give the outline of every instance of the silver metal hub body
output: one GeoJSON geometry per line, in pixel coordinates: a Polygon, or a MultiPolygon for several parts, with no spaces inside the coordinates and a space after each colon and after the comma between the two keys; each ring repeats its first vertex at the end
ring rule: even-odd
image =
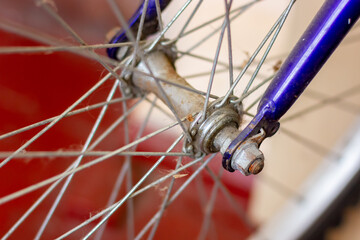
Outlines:
{"type": "MultiPolygon", "coordinates": [[[[185,119],[185,125],[191,138],[186,140],[184,151],[192,153],[196,157],[206,154],[217,152],[224,153],[229,145],[240,133],[238,129],[241,123],[243,112],[241,103],[233,103],[236,97],[231,97],[226,104],[220,107],[215,106],[223,99],[220,98],[210,103],[205,113],[203,113],[205,98],[197,92],[185,79],[178,75],[172,63],[167,56],[161,51],[155,51],[146,55],[144,59],[137,64],[137,69],[148,74],[143,74],[134,72],[132,76],[132,84],[143,91],[152,92],[165,103],[170,102],[174,110],[180,119],[185,119]],[[163,88],[163,92],[159,87],[163,88]]],[[[256,157],[250,154],[254,152],[254,148],[244,144],[244,147],[240,146],[234,155],[233,161],[234,169],[238,169],[245,175],[251,174],[251,167],[255,160],[259,166],[259,161],[263,163],[263,154],[258,150],[256,157]],[[251,155],[251,158],[246,158],[251,155]]]]}

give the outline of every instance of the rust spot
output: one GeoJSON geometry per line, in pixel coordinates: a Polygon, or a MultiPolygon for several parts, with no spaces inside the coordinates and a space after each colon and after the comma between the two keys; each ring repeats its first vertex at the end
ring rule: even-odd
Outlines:
{"type": "Polygon", "coordinates": [[[282,64],[282,60],[278,60],[273,67],[274,72],[277,72],[280,68],[282,64]]]}
{"type": "Polygon", "coordinates": [[[188,114],[186,117],[186,118],[189,122],[193,122],[194,120],[194,116],[193,118],[192,114],[188,114]]]}

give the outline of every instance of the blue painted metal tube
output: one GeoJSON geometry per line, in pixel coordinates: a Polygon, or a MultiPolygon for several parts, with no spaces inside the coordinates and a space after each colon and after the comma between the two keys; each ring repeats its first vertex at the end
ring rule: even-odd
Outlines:
{"type": "Polygon", "coordinates": [[[273,121],[280,119],[292,105],[321,68],[359,17],[360,11],[360,0],[327,0],[324,4],[306,31],[302,36],[293,50],[267,89],[258,107],[258,112],[262,112],[265,109],[272,109],[266,113],[266,118],[273,121]]]}
{"type": "MultiPolygon", "coordinates": [[[[141,39],[145,39],[148,36],[157,32],[158,30],[158,23],[157,18],[156,5],[155,0],[149,0],[146,12],[145,19],[144,27],[141,39]]],[[[136,11],[128,22],[129,28],[133,33],[135,35],[136,35],[140,22],[141,17],[144,9],[144,0],[143,2],[136,11]]],[[[123,29],[122,29],[111,39],[110,43],[117,43],[126,42],[129,40],[128,37],[123,29]]],[[[119,47],[113,48],[107,48],[107,53],[110,58],[116,59],[117,54],[119,47]]],[[[159,0],[160,9],[163,10],[172,0],[159,0]]]]}
{"type": "Polygon", "coordinates": [[[257,113],[250,123],[229,146],[223,157],[223,167],[229,171],[234,171],[231,167],[231,159],[233,154],[242,142],[253,135],[258,133],[261,128],[265,129],[267,136],[273,135],[277,130],[279,126],[278,120],[282,117],[298,98],[336,48],[359,17],[360,11],[360,0],[327,0],[321,8],[316,16],[296,45],[265,92],[259,104],[257,113]]]}

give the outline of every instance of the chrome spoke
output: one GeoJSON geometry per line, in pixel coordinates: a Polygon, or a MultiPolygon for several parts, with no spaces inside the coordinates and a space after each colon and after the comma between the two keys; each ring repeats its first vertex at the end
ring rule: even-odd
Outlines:
{"type": "MultiPolygon", "coordinates": [[[[146,14],[148,7],[149,0],[145,0],[143,4],[143,8],[140,20],[139,28],[138,29],[134,46],[134,51],[133,53],[131,66],[134,68],[136,64],[136,58],[138,54],[139,48],[140,48],[139,44],[142,34],[143,31],[146,14]]],[[[119,9],[117,12],[121,14],[119,9]]],[[[129,237],[128,239],[130,239],[129,237]]]]}
{"type": "MultiPolygon", "coordinates": [[[[39,6],[43,7],[49,14],[50,15],[74,38],[79,44],[83,45],[87,45],[85,41],[68,25],[65,21],[46,0],[38,0],[39,6]]],[[[121,78],[118,75],[108,64],[101,59],[98,54],[93,51],[89,50],[89,54],[93,56],[95,60],[99,62],[109,73],[124,84],[126,84],[126,82],[121,78]]]]}
{"type": "MultiPolygon", "coordinates": [[[[165,158],[166,157],[161,157],[144,175],[132,188],[112,209],[87,235],[83,238],[85,240],[89,238],[100,226],[106,222],[109,218],[118,208],[122,206],[124,202],[128,200],[129,198],[136,190],[148,177],[160,164],[165,158]]],[[[170,147],[167,151],[170,152],[180,141],[183,137],[183,135],[181,135],[170,147]]]]}
{"type": "Polygon", "coordinates": [[[163,37],[164,35],[169,29],[172,25],[184,11],[187,7],[192,1],[193,0],[187,0],[185,4],[182,7],[175,15],[171,20],[164,28],[160,33],[159,35],[151,44],[146,50],[146,51],[150,52],[159,42],[163,37]]]}
{"type": "MultiPolygon", "coordinates": [[[[226,17],[226,13],[225,13],[208,21],[186,32],[181,35],[182,38],[194,32],[195,32],[200,29],[209,25],[214,22],[225,18],[223,17],[226,17]]],[[[253,1],[247,4],[234,9],[229,12],[231,14],[235,13],[240,11],[241,12],[245,10],[249,7],[255,3],[261,1],[259,0],[253,0],[253,1]]],[[[218,28],[217,32],[219,30],[218,28]]],[[[231,20],[233,19],[232,17],[231,20]]]]}
{"type": "MultiPolygon", "coordinates": [[[[213,154],[204,161],[197,169],[183,184],[172,196],[168,202],[166,206],[167,208],[186,188],[195,178],[208,164],[213,158],[214,158],[215,154],[213,154]]],[[[143,236],[155,222],[158,217],[160,217],[160,211],[158,211],[152,218],[152,219],[148,221],[148,223],[140,232],[136,237],[135,240],[138,240],[142,238],[143,236]]],[[[200,159],[196,159],[199,161],[203,160],[202,159],[201,157],[200,159]]]]}
{"type": "Polygon", "coordinates": [[[282,122],[286,122],[297,118],[301,116],[303,116],[328,105],[331,104],[341,101],[344,97],[348,97],[359,92],[360,88],[360,85],[356,85],[336,95],[326,99],[321,100],[321,101],[306,108],[300,111],[282,119],[282,122]]]}
{"type": "Polygon", "coordinates": [[[197,12],[199,8],[203,2],[203,0],[199,0],[198,4],[195,7],[193,11],[183,26],[179,32],[179,33],[175,39],[175,41],[179,40],[184,34],[184,32],[193,18],[197,12]]]}
{"type": "MultiPolygon", "coordinates": [[[[148,64],[145,58],[144,53],[140,52],[138,52],[139,55],[141,59],[144,63],[151,76],[155,81],[156,86],[159,90],[166,104],[170,110],[171,110],[183,131],[183,132],[187,139],[191,141],[191,137],[186,128],[184,124],[181,120],[163,88],[160,83],[158,78],[156,78],[148,64]]],[[[133,42],[135,42],[135,38],[130,30],[128,25],[119,9],[114,1],[115,0],[107,0],[112,8],[116,14],[116,16],[121,24],[124,28],[129,39],[133,42]]],[[[188,0],[183,7],[176,15],[173,19],[174,22],[177,18],[185,9],[192,0],[188,0]]],[[[160,33],[160,36],[153,41],[152,45],[147,49],[149,50],[153,48],[157,43],[160,39],[162,35],[160,33]]],[[[171,25],[172,23],[171,21],[164,29],[162,33],[165,33],[171,25]]]]}
{"type": "MultiPolygon", "coordinates": [[[[54,212],[63,196],[69,185],[74,175],[75,174],[70,174],[67,178],[63,186],[57,196],[53,204],[47,214],[40,228],[35,237],[35,239],[40,239],[42,235],[54,212]]],[[[104,105],[106,106],[103,106],[91,130],[81,151],[82,153],[86,151],[90,147],[90,143],[93,139],[96,132],[100,124],[101,123],[108,108],[108,105],[104,105]]],[[[119,81],[115,81],[111,90],[106,100],[107,102],[111,100],[113,97],[118,84],[119,84],[119,81]]],[[[83,158],[83,155],[80,155],[74,162],[74,164],[73,169],[74,169],[79,166],[83,158]]]]}
{"type": "MultiPolygon", "coordinates": [[[[64,118],[68,117],[82,113],[105,106],[106,105],[110,105],[116,103],[117,103],[131,99],[130,97],[124,97],[122,98],[117,98],[107,102],[103,102],[91,105],[68,112],[64,117],[64,118]]],[[[44,120],[27,126],[4,134],[0,136],[0,140],[7,138],[12,136],[32,129],[46,124],[51,122],[61,115],[59,115],[54,117],[50,118],[44,120]]]]}
{"type": "Polygon", "coordinates": [[[255,227],[252,222],[248,217],[246,213],[244,208],[238,204],[236,200],[234,198],[231,193],[226,187],[218,176],[208,167],[206,167],[207,172],[208,172],[213,180],[218,184],[220,189],[230,204],[231,204],[232,208],[234,211],[243,222],[247,228],[251,230],[255,229],[255,227]]]}
{"type": "MultiPolygon", "coordinates": [[[[167,207],[169,198],[173,188],[175,182],[175,178],[173,177],[168,187],[166,194],[162,203],[160,209],[158,213],[158,217],[153,225],[153,227],[149,235],[148,240],[152,240],[154,237],[158,227],[161,219],[166,208],[167,207]]],[[[178,157],[177,163],[175,169],[176,170],[181,166],[182,162],[182,157],[180,157],[179,159],[178,157]]]]}
{"type": "MultiPolygon", "coordinates": [[[[198,238],[199,240],[206,239],[208,232],[209,228],[211,224],[212,217],[211,217],[213,209],[215,204],[215,200],[216,200],[218,194],[219,186],[218,182],[215,182],[211,192],[210,197],[205,207],[205,213],[203,219],[202,226],[201,224],[200,232],[198,238]]],[[[220,171],[218,175],[218,178],[221,178],[224,169],[220,169],[220,171]]]]}
{"type": "MultiPolygon", "coordinates": [[[[131,197],[135,197],[136,196],[142,192],[150,188],[151,187],[153,187],[167,179],[184,170],[203,160],[203,158],[198,158],[187,164],[181,167],[169,174],[164,178],[159,179],[152,183],[150,187],[149,186],[144,187],[138,191],[131,195],[131,197]]],[[[74,232],[85,226],[91,222],[99,218],[104,215],[112,209],[112,208],[119,202],[115,203],[111,206],[101,211],[88,219],[79,225],[57,238],[58,239],[62,239],[68,236],[74,232]]]]}
{"type": "Polygon", "coordinates": [[[41,188],[59,179],[61,179],[70,175],[73,173],[81,171],[101,162],[110,158],[128,149],[157,135],[170,129],[178,124],[176,121],[175,123],[160,129],[149,134],[133,142],[107,154],[92,161],[88,163],[82,165],[76,168],[62,173],[32,185],[27,187],[23,189],[8,195],[0,198],[0,205],[1,205],[12,200],[29,193],[41,188]]]}
{"type": "Polygon", "coordinates": [[[270,187],[276,192],[280,195],[286,198],[292,197],[296,199],[296,200],[300,202],[301,201],[303,197],[298,193],[294,190],[290,188],[283,183],[272,177],[268,175],[263,174],[257,179],[260,181],[265,184],[266,184],[270,187]]]}
{"type": "MultiPolygon", "coordinates": [[[[233,84],[233,74],[234,76],[233,69],[234,67],[233,64],[232,47],[231,32],[230,11],[230,9],[232,4],[232,0],[228,1],[229,0],[225,0],[225,6],[226,14],[225,14],[227,25],[227,43],[228,49],[229,75],[229,86],[232,86],[233,84]]],[[[230,94],[233,95],[233,92],[230,94]]]]}
{"type": "MultiPolygon", "coordinates": [[[[126,161],[119,173],[116,181],[108,201],[106,206],[108,207],[115,203],[115,201],[123,181],[126,173],[127,172],[129,171],[129,166],[131,162],[127,160],[126,161]]],[[[148,111],[147,115],[140,128],[135,139],[136,139],[140,138],[143,134],[145,127],[148,123],[150,117],[156,102],[157,98],[155,98],[152,103],[150,108],[148,111]]],[[[94,239],[96,240],[100,240],[106,227],[106,222],[98,231],[95,236],[94,239]]],[[[136,150],[137,145],[135,145],[132,149],[132,150],[136,150]]],[[[160,156],[167,156],[166,152],[165,154],[160,156]]]]}
{"type": "MultiPolygon", "coordinates": [[[[73,46],[73,44],[65,42],[41,32],[31,28],[23,26],[2,18],[0,18],[0,29],[3,29],[5,31],[34,40],[34,41],[43,43],[54,46],[65,46],[69,47],[69,51],[76,54],[92,59],[95,57],[88,52],[90,51],[85,51],[81,50],[80,52],[77,48],[82,48],[86,49],[89,46],[73,46]]],[[[99,56],[103,61],[109,64],[116,65],[117,63],[116,61],[104,56],[99,56]]]]}
{"type": "MultiPolygon", "coordinates": [[[[134,238],[135,232],[134,234],[135,229],[134,208],[134,203],[132,198],[128,199],[126,207],[126,215],[127,235],[128,239],[131,240],[134,238]]],[[[125,163],[126,162],[128,166],[128,170],[129,170],[126,175],[126,187],[127,191],[131,191],[132,187],[133,187],[132,176],[132,161],[131,163],[132,157],[130,156],[126,156],[125,159],[125,163]]],[[[124,122],[124,137],[125,143],[126,145],[130,143],[130,142],[128,118],[126,115],[124,122]]],[[[123,108],[125,112],[127,111],[127,107],[126,102],[123,102],[123,108]]],[[[138,145],[136,145],[132,148],[134,149],[138,145]]],[[[104,226],[106,226],[105,223],[104,226]]]]}
{"type": "MultiPolygon", "coordinates": [[[[360,88],[359,91],[357,92],[351,93],[348,95],[341,97],[343,96],[340,96],[339,101],[333,102],[332,105],[333,106],[340,110],[348,112],[354,114],[356,114],[360,112],[360,105],[345,101],[345,98],[349,97],[358,93],[360,93],[360,88]]],[[[306,91],[302,94],[306,97],[322,101],[326,99],[332,98],[332,97],[326,94],[321,93],[312,89],[306,89],[306,91]]]]}
{"type": "MultiPolygon", "coordinates": [[[[214,35],[220,30],[221,30],[222,26],[219,27],[215,29],[204,37],[198,41],[192,46],[185,51],[186,52],[188,53],[193,51],[195,49],[201,45],[207,40],[209,39],[214,35]]],[[[230,22],[234,20],[244,13],[246,10],[256,2],[260,0],[256,0],[256,1],[250,3],[244,6],[243,5],[235,15],[230,18],[230,22]]],[[[222,19],[224,16],[223,14],[222,19]]],[[[186,34],[185,32],[184,36],[186,34]]]]}
{"type": "Polygon", "coordinates": [[[231,24],[225,19],[222,26],[221,31],[218,42],[215,55],[214,58],[211,72],[210,77],[208,84],[207,90],[207,94],[205,98],[205,101],[202,114],[201,121],[205,120],[206,118],[206,113],[209,102],[209,98],[211,91],[214,79],[216,69],[222,44],[225,32],[225,30],[228,24],[231,24]]]}
{"type": "MultiPolygon", "coordinates": [[[[22,159],[26,158],[34,160],[40,158],[64,158],[82,156],[86,157],[90,157],[103,156],[111,153],[111,151],[88,151],[84,152],[78,151],[28,151],[18,154],[14,159],[18,158],[22,159]]],[[[191,154],[182,152],[172,152],[168,153],[164,152],[142,152],[138,151],[134,152],[134,151],[129,152],[125,151],[116,154],[115,156],[171,156],[191,156],[191,154]]],[[[0,158],[4,158],[10,156],[13,152],[6,152],[2,151],[0,154],[0,158]]]]}
{"type": "Polygon", "coordinates": [[[335,156],[339,156],[341,154],[334,152],[334,151],[327,148],[315,141],[311,139],[303,137],[295,132],[294,131],[282,126],[280,129],[280,131],[287,135],[289,137],[294,140],[299,144],[303,145],[303,146],[317,154],[321,157],[323,157],[330,153],[335,156]]]}
{"type": "Polygon", "coordinates": [[[0,47],[0,54],[14,54],[35,53],[42,53],[55,52],[70,51],[68,52],[79,51],[90,50],[99,49],[103,49],[115,47],[120,47],[129,46],[133,44],[128,42],[123,42],[123,43],[101,44],[83,45],[75,46],[77,45],[71,46],[60,45],[52,46],[33,46],[29,47],[21,46],[14,47],[12,46],[0,47]]]}
{"type": "Polygon", "coordinates": [[[53,120],[44,128],[40,131],[24,144],[4,160],[0,163],[0,168],[4,166],[7,163],[15,156],[26,148],[52,127],[64,117],[71,111],[79,104],[91,94],[100,86],[105,82],[111,77],[111,74],[109,73],[98,82],[89,90],[81,97],[69,107],[60,115],[53,120]]]}
{"type": "Polygon", "coordinates": [[[137,102],[129,109],[126,111],[114,122],[105,130],[101,133],[101,135],[96,138],[93,142],[90,147],[90,149],[92,149],[105,139],[108,135],[112,132],[124,121],[125,121],[129,114],[131,114],[139,105],[144,99],[144,97],[137,102]]]}
{"type": "Polygon", "coordinates": [[[248,69],[251,64],[252,64],[256,57],[264,46],[275,30],[278,29],[279,24],[281,24],[284,18],[284,16],[288,14],[288,10],[292,5],[294,1],[292,1],[287,8],[286,8],[266,35],[262,41],[252,55],[244,67],[235,80],[234,84],[232,85],[225,95],[225,96],[221,103],[219,103],[219,106],[222,106],[227,100],[231,93],[237,85],[242,78],[245,73],[248,69]]]}
{"type": "Polygon", "coordinates": [[[162,32],[164,27],[162,26],[164,25],[161,14],[161,10],[159,0],[155,0],[156,9],[158,21],[159,27],[159,31],[162,32]]]}
{"type": "Polygon", "coordinates": [[[294,1],[291,1],[288,7],[283,14],[283,16],[277,27],[275,32],[268,46],[265,50],[265,52],[262,57],[255,70],[251,78],[248,83],[243,92],[243,94],[246,94],[250,88],[260,69],[265,61],[277,38],[282,28],[285,21],[289,14],[292,7],[296,0],[292,0],[294,1]]]}
{"type": "MultiPolygon", "coordinates": [[[[120,234],[122,238],[133,239],[141,239],[146,237],[150,240],[164,235],[161,231],[161,226],[166,224],[166,212],[168,208],[182,194],[186,196],[185,189],[192,189],[188,184],[193,184],[196,188],[190,200],[197,199],[196,204],[201,205],[200,211],[203,215],[197,216],[199,227],[196,232],[198,239],[217,239],[217,231],[224,230],[216,217],[218,213],[217,204],[227,204],[225,212],[229,206],[232,210],[230,217],[240,223],[241,230],[246,229],[244,235],[237,234],[237,238],[245,238],[247,234],[257,231],[257,224],[251,219],[246,211],[250,201],[247,196],[234,196],[242,188],[234,187],[232,182],[227,182],[229,177],[222,168],[215,171],[213,167],[208,165],[216,154],[206,156],[198,153],[199,146],[203,143],[200,134],[203,134],[203,128],[212,127],[212,122],[205,127],[200,121],[205,120],[210,111],[208,108],[212,100],[220,98],[212,93],[222,89],[214,89],[220,85],[214,84],[215,77],[230,78],[222,84],[226,86],[226,93],[215,107],[220,107],[227,103],[231,103],[231,107],[238,107],[236,103],[247,103],[242,111],[240,124],[236,120],[234,125],[239,125],[239,132],[249,121],[249,116],[254,118],[255,106],[261,99],[261,92],[274,77],[275,69],[281,65],[281,61],[268,55],[279,35],[292,7],[296,0],[288,0],[286,6],[277,13],[277,19],[273,19],[269,25],[270,29],[265,36],[260,38],[253,53],[248,55],[249,59],[243,64],[239,64],[233,52],[243,47],[234,45],[237,40],[231,35],[235,29],[234,20],[238,18],[249,9],[262,0],[250,0],[241,6],[237,7],[233,0],[223,0],[218,7],[226,7],[220,9],[221,16],[211,11],[207,13],[209,17],[200,19],[201,24],[193,24],[196,14],[208,9],[202,9],[204,0],[197,0],[191,7],[192,0],[185,0],[180,4],[177,12],[171,18],[169,23],[161,18],[172,11],[167,11],[162,17],[160,0],[154,0],[156,9],[151,9],[153,18],[150,23],[146,18],[150,0],[141,0],[142,14],[138,15],[134,26],[129,27],[129,22],[125,18],[129,13],[123,14],[120,7],[122,3],[116,0],[107,0],[108,5],[111,9],[122,28],[120,34],[126,33],[127,42],[107,44],[87,44],[87,40],[83,39],[80,32],[73,31],[78,27],[77,22],[72,26],[67,24],[74,20],[70,17],[65,19],[67,12],[57,12],[51,0],[36,0],[39,6],[45,10],[60,27],[65,30],[65,35],[58,33],[59,39],[41,32],[35,31],[28,27],[21,26],[0,18],[0,29],[27,37],[41,43],[42,46],[16,46],[17,42],[11,43],[15,46],[0,47],[0,54],[4,57],[15,57],[19,54],[30,53],[41,55],[57,52],[66,52],[65,55],[77,54],[86,57],[91,60],[96,67],[100,66],[100,71],[105,72],[106,76],[102,78],[89,90],[58,115],[41,121],[26,126],[0,135],[0,140],[6,139],[4,147],[9,143],[10,148],[3,148],[8,151],[0,151],[0,165],[0,169],[15,158],[19,162],[33,162],[38,165],[41,161],[65,161],[66,165],[61,169],[56,169],[56,174],[45,175],[34,183],[21,183],[15,191],[0,198],[0,205],[15,200],[20,201],[23,196],[29,197],[33,195],[39,197],[30,203],[26,209],[20,212],[19,217],[5,234],[2,239],[13,237],[27,224],[38,211],[42,211],[41,204],[45,205],[47,212],[40,214],[45,216],[44,219],[40,219],[39,223],[33,226],[41,226],[36,234],[35,239],[45,238],[47,234],[56,221],[57,214],[60,210],[60,205],[66,201],[62,198],[65,193],[75,186],[75,182],[70,186],[74,174],[96,165],[101,168],[100,163],[112,158],[116,161],[113,169],[114,177],[109,190],[107,185],[100,193],[92,192],[105,199],[101,207],[94,205],[96,209],[91,208],[90,216],[83,219],[73,221],[71,228],[56,234],[63,234],[56,239],[76,238],[80,235],[87,239],[94,239],[99,240],[103,237],[107,238],[114,233],[120,234]],[[69,134],[69,139],[74,141],[67,144],[68,139],[64,139],[63,148],[51,148],[52,145],[40,145],[33,144],[39,137],[39,143],[48,136],[41,137],[55,125],[53,131],[57,131],[57,126],[61,127],[62,119],[89,111],[100,108],[97,112],[90,127],[84,138],[81,131],[78,135],[80,140],[69,134]],[[149,63],[153,63],[151,57],[154,52],[162,57],[166,56],[174,69],[180,69],[193,63],[187,62],[182,67],[182,61],[192,61],[199,64],[192,64],[190,72],[196,72],[184,78],[193,78],[201,76],[207,76],[206,91],[194,89],[189,85],[187,86],[171,81],[177,77],[171,78],[169,71],[164,74],[159,74],[163,69],[151,68],[149,63]],[[160,197],[160,204],[151,212],[141,211],[143,206],[136,205],[136,197],[145,197],[161,188],[162,195],[160,197]],[[189,96],[201,97],[201,106],[194,111],[178,110],[178,104],[185,109],[189,106],[196,106],[200,104],[191,103],[191,97],[187,98],[183,101],[178,101],[180,94],[171,92],[173,88],[168,88],[167,84],[175,86],[174,92],[180,88],[190,92],[189,96]],[[120,61],[110,59],[103,54],[107,48],[126,48],[125,59],[120,61]],[[107,88],[106,80],[115,77],[113,88],[108,93],[106,101],[92,104],[91,98],[97,99],[107,88]],[[207,47],[208,42],[216,41],[216,45],[213,57],[208,58],[206,54],[196,52],[199,46],[207,47]],[[122,133],[114,143],[122,142],[116,146],[112,144],[106,145],[103,151],[97,149],[109,141],[111,136],[117,134],[116,130],[122,133]],[[144,165],[137,166],[137,158],[132,156],[146,156],[141,159],[148,158],[150,166],[144,170],[144,165]],[[126,216],[121,214],[121,226],[114,230],[110,225],[113,219],[118,218],[119,214],[126,212],[126,216]],[[179,150],[181,141],[192,144],[194,140],[193,148],[195,153],[186,153],[190,148],[182,148],[187,150],[179,150]],[[11,152],[13,146],[10,145],[13,140],[21,137],[25,139],[18,148],[11,152]],[[188,15],[187,19],[176,29],[175,21],[181,20],[181,15],[188,15]],[[153,29],[158,23],[158,31],[148,36],[144,36],[148,31],[147,27],[153,29]],[[163,166],[167,164],[166,159],[175,165],[174,158],[176,162],[176,166],[169,169],[163,166]],[[152,83],[149,93],[144,86],[149,78],[152,83]],[[164,137],[160,143],[160,149],[156,136],[163,133],[164,137]],[[177,47],[181,48],[182,41],[190,47],[177,51],[177,47]],[[163,124],[154,131],[150,121],[156,124],[163,124]],[[115,106],[115,111],[107,113],[107,109],[111,106],[115,106]],[[113,113],[122,109],[122,114],[114,117],[113,113]],[[192,34],[196,37],[190,41],[186,38],[192,34]],[[143,79],[141,84],[136,84],[136,78],[143,79]],[[202,114],[201,118],[191,118],[198,113],[202,114]],[[170,120],[164,119],[165,125],[162,121],[165,117],[170,117],[171,124],[166,123],[170,120]],[[208,66],[208,70],[203,72],[202,66],[208,66]],[[139,214],[143,214],[139,220],[134,218],[139,214]],[[201,174],[206,171],[206,181],[201,174]],[[189,113],[187,119],[183,117],[184,113],[189,113]],[[109,121],[105,121],[105,116],[109,115],[109,121]],[[232,99],[235,93],[239,99],[232,99]],[[180,61],[176,62],[180,57],[186,57],[180,61]],[[175,181],[180,177],[184,177],[181,181],[175,181]],[[158,157],[154,162],[151,156],[158,157]],[[242,82],[245,78],[250,80],[244,83],[242,82]],[[49,196],[48,202],[43,201],[49,196]],[[175,31],[168,30],[175,27],[175,31]],[[156,107],[159,111],[153,112],[156,107]],[[141,124],[138,118],[141,115],[141,124]],[[202,45],[206,41],[211,38],[211,40],[202,45]],[[119,103],[123,106],[113,105],[119,103]],[[132,97],[120,97],[118,96],[131,96],[132,97]],[[147,142],[151,145],[144,146],[147,142]],[[158,98],[164,102],[158,102],[158,98]],[[150,134],[144,133],[150,130],[150,134]],[[55,194],[53,200],[51,194],[55,194]],[[173,33],[175,38],[170,37],[173,33]],[[142,152],[137,150],[146,149],[142,152]],[[147,223],[142,221],[148,219],[147,223]],[[139,178],[138,174],[143,174],[139,178]],[[87,107],[79,106],[82,104],[87,107]],[[156,10],[156,16],[153,14],[156,10]],[[194,129],[190,128],[195,125],[194,129]],[[31,134],[30,138],[26,137],[31,134]],[[115,158],[115,156],[123,156],[115,158]]],[[[360,108],[351,96],[360,92],[360,84],[331,97],[320,92],[310,90],[303,95],[309,95],[309,99],[317,103],[284,118],[281,123],[303,116],[330,104],[334,104],[338,109],[352,113],[358,113],[360,108]]],[[[280,131],[285,135],[287,140],[292,139],[299,145],[307,148],[320,157],[326,154],[341,155],[336,150],[328,149],[328,144],[324,142],[318,143],[310,137],[287,128],[282,125],[280,131]]],[[[302,197],[296,188],[270,175],[260,175],[257,179],[271,186],[276,193],[287,198],[294,197],[301,203],[302,197]]],[[[224,143],[220,142],[224,139],[217,138],[215,146],[218,150],[218,145],[222,144],[221,153],[233,137],[234,131],[226,136],[224,143]]],[[[355,31],[351,38],[346,38],[345,43],[352,43],[359,33],[355,31]]],[[[246,34],[239,33],[241,44],[246,34]]],[[[18,162],[14,161],[5,167],[10,168],[18,162]]],[[[111,21],[106,20],[103,26],[107,27],[111,21]]],[[[230,111],[229,116],[236,118],[236,114],[230,111]]],[[[107,179],[100,183],[100,188],[106,183],[107,179]]],[[[159,196],[151,203],[156,205],[159,196]]],[[[245,21],[245,28],[252,30],[245,21]]],[[[213,135],[217,137],[222,135],[217,132],[213,135]]],[[[207,48],[207,53],[212,52],[211,48],[207,48]]],[[[246,189],[246,194],[254,189],[246,189]]],[[[236,108],[235,113],[239,112],[240,108],[236,108]]],[[[153,61],[162,63],[159,59],[153,61]]],[[[95,187],[91,191],[98,191],[95,187]]],[[[54,141],[54,146],[59,143],[54,141]]],[[[348,19],[349,25],[352,19],[348,19]]],[[[210,143],[216,140],[210,139],[210,143]]],[[[359,27],[357,23],[354,28],[359,27]]],[[[30,168],[23,168],[27,171],[30,168]]],[[[197,82],[193,85],[201,84],[197,82]]]]}
{"type": "MultiPolygon", "coordinates": [[[[129,170],[129,163],[128,161],[124,163],[124,164],[120,170],[120,171],[116,180],[112,191],[108,201],[106,205],[108,207],[112,205],[115,201],[121,186],[123,184],[126,174],[129,170]]],[[[102,237],[104,230],[105,232],[106,227],[105,223],[99,230],[95,236],[94,237],[95,240],[100,240],[102,237]]]]}

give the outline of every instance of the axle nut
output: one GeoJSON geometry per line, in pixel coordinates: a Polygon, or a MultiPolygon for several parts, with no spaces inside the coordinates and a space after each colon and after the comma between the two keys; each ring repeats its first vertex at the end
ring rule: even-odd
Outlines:
{"type": "Polygon", "coordinates": [[[258,174],[263,169],[264,165],[264,157],[263,153],[259,150],[257,143],[253,142],[249,142],[244,144],[237,149],[234,154],[231,164],[232,168],[238,170],[242,173],[247,176],[251,174],[258,174]]]}

